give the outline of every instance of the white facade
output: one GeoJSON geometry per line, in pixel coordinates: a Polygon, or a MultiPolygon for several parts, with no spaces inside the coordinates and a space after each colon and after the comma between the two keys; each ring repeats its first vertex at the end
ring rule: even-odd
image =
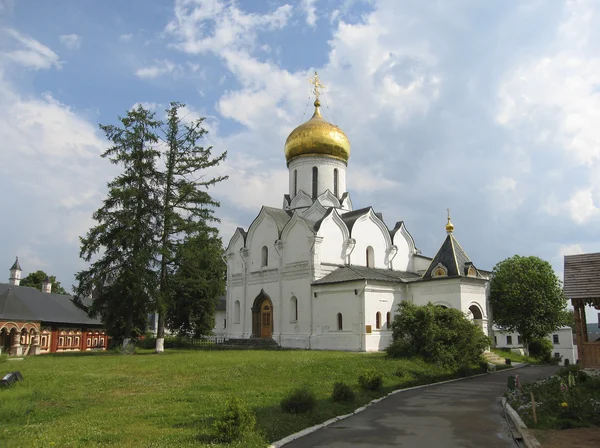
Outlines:
{"type": "Polygon", "coordinates": [[[272,338],[283,347],[330,350],[373,351],[383,350],[391,341],[391,330],[387,327],[402,300],[407,300],[419,304],[431,303],[461,310],[471,317],[488,335],[487,290],[488,280],[486,274],[475,268],[453,236],[451,227],[447,227],[448,235],[434,259],[422,256],[404,223],[400,222],[392,229],[388,228],[382,217],[370,207],[354,210],[347,190],[346,163],[338,147],[329,158],[325,153],[333,143],[326,131],[312,135],[303,134],[313,149],[318,146],[320,136],[327,140],[314,154],[309,150],[295,154],[288,158],[289,190],[284,196],[282,209],[263,207],[247,230],[238,227],[227,246],[226,336],[230,338],[272,338]]]}
{"type": "MultiPolygon", "coordinates": [[[[568,359],[570,364],[575,364],[578,358],[577,347],[573,342],[573,333],[570,327],[565,326],[545,337],[553,343],[553,356],[562,357],[560,365],[564,365],[564,360],[568,359]]],[[[494,327],[494,342],[497,348],[524,348],[521,336],[517,332],[510,333],[501,331],[494,327]]]]}

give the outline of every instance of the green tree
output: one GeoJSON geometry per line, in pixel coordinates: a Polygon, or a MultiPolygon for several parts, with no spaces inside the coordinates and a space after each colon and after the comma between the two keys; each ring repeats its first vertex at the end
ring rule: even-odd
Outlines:
{"type": "Polygon", "coordinates": [[[157,282],[156,268],[160,229],[157,218],[160,214],[161,204],[156,194],[156,187],[158,183],[156,164],[160,153],[157,149],[158,139],[156,132],[160,124],[151,113],[140,106],[119,118],[120,126],[99,125],[113,145],[101,155],[123,169],[122,173],[108,184],[109,192],[101,207],[92,215],[96,223],[81,240],[80,257],[89,262],[95,258],[88,269],[77,273],[74,302],[87,311],[91,317],[100,316],[115,341],[121,341],[126,349],[132,336],[144,331],[148,313],[155,308],[157,282]],[[94,298],[90,306],[86,306],[85,300],[93,294],[94,298]]]}
{"type": "Polygon", "coordinates": [[[41,291],[42,289],[42,284],[48,277],[52,284],[52,288],[51,292],[57,294],[65,295],[69,295],[67,291],[64,289],[59,281],[57,281],[55,276],[49,276],[43,271],[39,270],[29,274],[25,277],[20,280],[20,285],[23,286],[33,287],[41,291]]]}
{"type": "Polygon", "coordinates": [[[498,263],[493,270],[490,288],[490,303],[493,313],[493,321],[502,330],[508,332],[518,332],[522,337],[526,348],[534,338],[544,338],[550,333],[560,328],[565,322],[567,300],[564,296],[561,282],[554,272],[550,263],[534,256],[524,257],[516,255],[498,263]]]}
{"type": "Polygon", "coordinates": [[[207,132],[203,127],[204,117],[186,124],[180,113],[186,106],[173,101],[167,111],[167,120],[163,138],[165,145],[162,154],[165,169],[158,173],[157,195],[161,198],[160,280],[157,306],[158,324],[156,343],[156,353],[164,352],[164,339],[165,317],[179,315],[180,309],[168,309],[167,306],[182,306],[192,314],[186,321],[194,325],[190,328],[178,319],[172,320],[175,330],[186,333],[192,329],[195,334],[206,334],[206,327],[214,315],[214,303],[224,287],[222,274],[216,281],[213,273],[222,271],[222,245],[210,223],[219,221],[214,212],[219,205],[207,192],[208,188],[226,179],[226,176],[209,176],[207,170],[220,164],[226,158],[226,152],[213,157],[211,148],[198,145],[207,132]],[[202,258],[192,261],[192,256],[202,258]],[[198,244],[208,244],[204,248],[198,244]],[[208,293],[217,294],[209,297],[208,293]],[[192,304],[189,300],[198,301],[192,304]]]}
{"type": "Polygon", "coordinates": [[[183,244],[179,245],[176,257],[177,266],[170,280],[171,293],[166,308],[166,323],[169,328],[182,336],[198,336],[210,334],[214,326],[215,306],[218,299],[225,291],[226,266],[222,259],[223,249],[221,240],[211,231],[204,231],[185,240],[183,244]]]}
{"type": "Polygon", "coordinates": [[[481,329],[472,322],[459,310],[437,306],[430,304],[419,306],[407,301],[402,301],[392,323],[392,342],[386,350],[390,357],[405,357],[420,356],[428,362],[442,364],[450,367],[465,366],[479,362],[484,351],[491,343],[491,339],[484,334],[481,329]]]}

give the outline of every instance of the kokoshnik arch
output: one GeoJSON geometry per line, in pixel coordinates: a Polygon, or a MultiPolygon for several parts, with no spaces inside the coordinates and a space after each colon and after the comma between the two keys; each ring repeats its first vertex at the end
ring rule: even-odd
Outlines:
{"type": "Polygon", "coordinates": [[[320,110],[319,90],[323,87],[316,73],[311,82],[315,87],[314,113],[311,119],[294,129],[286,140],[284,152],[289,172],[289,190],[284,194],[282,209],[263,206],[247,231],[237,227],[226,249],[227,270],[226,335],[231,338],[271,338],[284,347],[332,350],[375,351],[384,349],[391,340],[390,324],[399,303],[405,299],[420,305],[430,303],[458,309],[466,313],[486,334],[490,334],[488,312],[489,272],[476,268],[455,238],[449,212],[446,227],[446,237],[434,258],[423,256],[402,220],[390,230],[372,206],[354,210],[348,189],[346,171],[350,156],[350,142],[343,130],[323,119],[320,110]]]}

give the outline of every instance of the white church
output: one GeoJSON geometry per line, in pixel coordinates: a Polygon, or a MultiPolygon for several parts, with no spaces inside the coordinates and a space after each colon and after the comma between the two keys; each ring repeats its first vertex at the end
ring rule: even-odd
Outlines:
{"type": "Polygon", "coordinates": [[[354,209],[347,187],[346,171],[350,155],[350,142],[341,129],[323,119],[320,112],[319,89],[321,85],[315,73],[315,110],[312,118],[292,131],[285,142],[285,155],[289,172],[289,191],[284,195],[282,208],[263,207],[247,230],[237,228],[226,249],[227,287],[224,335],[229,338],[271,338],[283,347],[329,350],[376,351],[385,349],[391,340],[391,322],[400,302],[406,300],[419,304],[431,303],[464,311],[486,334],[490,334],[488,311],[489,273],[478,269],[471,261],[454,236],[450,215],[446,226],[447,235],[433,259],[422,255],[402,220],[390,230],[372,207],[354,209]]]}

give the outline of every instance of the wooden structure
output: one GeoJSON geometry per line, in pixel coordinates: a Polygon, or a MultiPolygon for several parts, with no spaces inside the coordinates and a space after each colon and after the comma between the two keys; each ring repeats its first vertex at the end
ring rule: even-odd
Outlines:
{"type": "Polygon", "coordinates": [[[580,365],[585,368],[600,368],[600,342],[590,342],[588,338],[585,306],[590,305],[600,310],[600,253],[569,255],[564,257],[564,292],[566,297],[571,300],[574,310],[578,355],[580,365]]]}

